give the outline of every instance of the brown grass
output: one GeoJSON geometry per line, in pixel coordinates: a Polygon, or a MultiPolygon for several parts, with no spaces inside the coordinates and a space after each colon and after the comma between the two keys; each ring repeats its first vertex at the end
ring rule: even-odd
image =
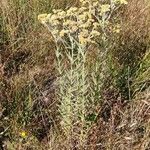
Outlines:
{"type": "MultiPolygon", "coordinates": [[[[74,5],[78,5],[78,1],[63,0],[65,1],[41,0],[38,1],[0,0],[0,29],[0,147],[4,142],[8,150],[15,150],[40,149],[62,150],[68,149],[66,138],[61,131],[59,123],[58,106],[55,96],[55,86],[53,82],[56,78],[56,72],[54,63],[55,57],[55,45],[46,29],[38,22],[37,15],[41,13],[50,12],[54,8],[61,8],[65,9],[70,6],[74,5]],[[28,134],[28,139],[21,141],[20,134],[21,130],[25,130],[28,134]]],[[[149,55],[149,47],[150,11],[148,3],[143,0],[130,0],[129,5],[122,9],[120,14],[121,18],[122,29],[118,36],[113,36],[115,43],[110,55],[112,63],[113,70],[106,87],[104,87],[103,101],[98,108],[95,106],[99,113],[97,118],[89,132],[87,144],[84,149],[95,150],[150,150],[150,96],[149,81],[150,75],[148,71],[150,62],[149,57],[145,58],[145,54],[149,55]],[[133,83],[128,88],[126,72],[126,67],[130,67],[132,73],[130,77],[133,83]],[[133,87],[132,91],[134,94],[130,102],[124,95],[124,91],[128,96],[128,90],[133,87]]],[[[91,63],[95,57],[94,48],[90,51],[89,58],[91,63]]]]}

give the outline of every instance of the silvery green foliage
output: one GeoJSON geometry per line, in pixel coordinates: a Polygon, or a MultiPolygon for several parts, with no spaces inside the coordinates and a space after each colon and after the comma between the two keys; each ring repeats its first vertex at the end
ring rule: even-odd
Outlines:
{"type": "Polygon", "coordinates": [[[49,14],[42,14],[38,16],[38,19],[48,28],[56,43],[56,67],[58,71],[59,75],[57,82],[58,87],[57,90],[57,98],[60,103],[59,107],[59,111],[61,115],[61,124],[64,131],[70,143],[73,137],[74,141],[78,141],[79,145],[84,145],[86,140],[86,133],[88,132],[89,124],[85,117],[91,112],[89,111],[94,111],[95,101],[102,99],[100,94],[102,86],[108,70],[107,65],[107,55],[109,48],[107,31],[112,28],[108,28],[109,24],[109,20],[112,16],[113,11],[114,11],[122,4],[128,3],[124,0],[112,0],[108,3],[95,0],[80,0],[81,4],[81,7],[71,7],[66,11],[60,10],[53,10],[53,13],[49,14]],[[87,60],[87,54],[89,48],[91,44],[95,44],[98,48],[96,59],[92,72],[89,72],[86,64],[87,60]]]}

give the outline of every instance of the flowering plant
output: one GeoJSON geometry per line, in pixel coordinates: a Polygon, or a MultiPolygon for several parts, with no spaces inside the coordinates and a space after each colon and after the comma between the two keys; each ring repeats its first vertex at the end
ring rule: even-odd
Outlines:
{"type": "MultiPolygon", "coordinates": [[[[59,87],[57,92],[57,96],[60,103],[59,109],[61,114],[61,124],[69,140],[72,139],[72,136],[78,140],[80,145],[85,144],[86,134],[88,132],[88,128],[89,124],[87,124],[86,117],[91,108],[91,103],[100,98],[96,93],[100,94],[101,86],[101,80],[103,80],[104,75],[106,68],[106,56],[108,50],[107,45],[108,33],[111,28],[109,28],[110,22],[111,17],[113,16],[113,12],[117,10],[122,4],[127,4],[127,0],[110,0],[110,2],[105,1],[101,2],[97,0],[80,0],[80,7],[72,7],[65,11],[60,9],[54,10],[49,14],[42,14],[38,16],[38,19],[48,28],[54,39],[56,43],[56,58],[57,69],[59,73],[58,83],[59,87]],[[86,65],[87,57],[87,51],[88,47],[92,44],[98,44],[101,43],[103,50],[99,49],[97,56],[97,61],[94,67],[93,72],[89,75],[88,69],[86,65]],[[66,51],[63,51],[60,42],[64,46],[66,51]],[[67,61],[67,68],[66,65],[66,59],[67,61]],[[91,85],[91,79],[93,86],[91,85]]],[[[115,32],[117,33],[120,31],[118,27],[115,32]]]]}

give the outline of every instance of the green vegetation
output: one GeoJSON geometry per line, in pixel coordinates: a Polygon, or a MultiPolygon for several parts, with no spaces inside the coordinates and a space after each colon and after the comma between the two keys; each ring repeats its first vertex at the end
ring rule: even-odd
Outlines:
{"type": "Polygon", "coordinates": [[[100,149],[105,150],[150,150],[150,62],[150,4],[148,0],[106,0],[102,1],[94,0],[32,0],[28,1],[22,0],[1,0],[0,3],[0,150],[58,150],[85,150],[96,150],[100,149]]]}

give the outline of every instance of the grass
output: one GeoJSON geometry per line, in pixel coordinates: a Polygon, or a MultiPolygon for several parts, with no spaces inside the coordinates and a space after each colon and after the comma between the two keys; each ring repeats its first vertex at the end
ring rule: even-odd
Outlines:
{"type": "MultiPolygon", "coordinates": [[[[78,1],[60,0],[41,0],[37,1],[11,0],[1,0],[0,5],[0,149],[17,150],[39,149],[43,150],[84,149],[95,150],[100,149],[105,150],[146,150],[150,149],[150,107],[150,79],[150,46],[149,48],[150,35],[149,31],[150,23],[149,2],[144,0],[130,0],[127,5],[123,5],[112,13],[109,24],[105,23],[105,28],[99,29],[100,35],[96,36],[92,39],[97,44],[91,43],[84,47],[86,39],[80,37],[76,39],[76,34],[81,32],[77,31],[73,36],[66,36],[62,37],[62,41],[58,41],[52,37],[54,29],[49,30],[39,22],[38,15],[45,13],[52,13],[52,10],[61,8],[66,11],[73,6],[82,7],[78,1]]],[[[90,35],[92,32],[91,27],[87,27],[90,35]]]]}

